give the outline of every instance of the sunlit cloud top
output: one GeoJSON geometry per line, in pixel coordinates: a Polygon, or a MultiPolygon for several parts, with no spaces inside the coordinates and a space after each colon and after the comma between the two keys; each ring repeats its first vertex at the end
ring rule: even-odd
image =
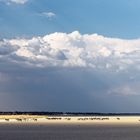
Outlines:
{"type": "Polygon", "coordinates": [[[9,39],[11,40],[5,39],[0,42],[0,55],[1,59],[7,59],[8,61],[15,62],[19,64],[24,64],[28,66],[37,67],[79,67],[105,69],[113,69],[117,71],[126,70],[132,67],[139,70],[140,56],[140,39],[132,40],[126,40],[114,38],[110,38],[95,34],[81,34],[77,31],[68,34],[66,33],[61,33],[57,32],[55,33],[46,35],[42,37],[34,37],[30,39],[19,38],[17,39],[9,39]]]}
{"type": "Polygon", "coordinates": [[[25,3],[29,1],[27,0],[2,0],[0,1],[7,3],[5,4],[9,4],[8,5],[13,3],[14,4],[25,4],[25,3]]]}

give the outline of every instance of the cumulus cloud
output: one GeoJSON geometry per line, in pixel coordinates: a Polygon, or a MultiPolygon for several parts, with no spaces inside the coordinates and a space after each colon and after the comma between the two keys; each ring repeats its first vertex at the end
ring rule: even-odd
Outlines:
{"type": "Polygon", "coordinates": [[[1,86],[0,91],[0,104],[1,110],[6,108],[9,103],[9,110],[13,109],[16,110],[20,108],[23,110],[29,109],[34,110],[48,110],[48,109],[56,111],[84,111],[101,112],[106,111],[110,112],[121,111],[139,111],[140,107],[139,103],[140,89],[139,85],[140,81],[140,39],[129,40],[105,37],[97,34],[81,34],[77,31],[70,33],[60,33],[58,32],[46,35],[41,37],[37,36],[30,38],[4,39],[0,41],[0,82],[1,86]],[[85,105],[83,108],[83,101],[85,105]]]}
{"type": "Polygon", "coordinates": [[[2,1],[9,5],[9,4],[13,3],[18,4],[25,4],[25,3],[29,1],[27,0],[0,0],[2,1]]]}
{"type": "Polygon", "coordinates": [[[139,70],[140,58],[140,39],[131,40],[127,40],[114,38],[110,38],[95,34],[81,34],[77,31],[68,34],[66,33],[60,33],[58,32],[46,35],[42,37],[34,37],[30,39],[19,38],[17,39],[5,39],[2,41],[0,41],[0,57],[9,61],[18,63],[20,65],[36,67],[78,67],[98,69],[109,70],[121,71],[122,70],[135,69],[139,70]]]}

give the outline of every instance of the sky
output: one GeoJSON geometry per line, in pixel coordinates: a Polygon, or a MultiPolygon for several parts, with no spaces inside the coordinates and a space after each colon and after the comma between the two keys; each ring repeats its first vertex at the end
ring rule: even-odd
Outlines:
{"type": "Polygon", "coordinates": [[[118,1],[108,0],[56,0],[0,0],[0,111],[50,111],[73,112],[88,112],[123,113],[133,113],[140,112],[140,41],[140,19],[139,15],[140,11],[140,0],[116,0],[118,1]]]}

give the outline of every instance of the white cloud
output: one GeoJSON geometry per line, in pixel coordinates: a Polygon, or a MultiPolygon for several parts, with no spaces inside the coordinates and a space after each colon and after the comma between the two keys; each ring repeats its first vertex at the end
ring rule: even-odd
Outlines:
{"type": "Polygon", "coordinates": [[[38,67],[76,67],[93,68],[107,70],[112,70],[119,71],[124,70],[135,69],[139,70],[140,68],[139,63],[140,65],[140,39],[132,40],[126,40],[114,38],[108,38],[100,35],[94,34],[90,34],[92,35],[86,34],[82,35],[77,31],[68,34],[66,33],[58,33],[58,32],[41,37],[34,37],[30,39],[12,39],[8,40],[6,39],[0,42],[0,58],[5,58],[10,61],[18,63],[20,65],[22,64],[38,67]]]}
{"type": "Polygon", "coordinates": [[[26,4],[24,3],[28,2],[28,0],[2,0],[0,1],[4,2],[9,5],[9,4],[13,3],[18,4],[26,4]]]}
{"type": "Polygon", "coordinates": [[[55,13],[51,12],[42,12],[41,15],[46,17],[50,19],[54,18],[56,15],[55,13]]]}

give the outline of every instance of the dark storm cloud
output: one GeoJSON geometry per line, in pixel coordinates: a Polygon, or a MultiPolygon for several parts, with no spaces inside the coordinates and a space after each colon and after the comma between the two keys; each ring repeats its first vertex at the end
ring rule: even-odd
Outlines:
{"type": "Polygon", "coordinates": [[[139,111],[140,104],[138,98],[140,96],[139,89],[140,80],[139,71],[139,48],[140,40],[126,40],[106,38],[95,34],[93,35],[82,35],[76,31],[70,34],[60,33],[56,33],[42,37],[35,37],[31,39],[18,39],[4,40],[0,42],[0,110],[11,111],[19,110],[26,111],[79,111],[102,112],[131,111],[139,111]]]}

